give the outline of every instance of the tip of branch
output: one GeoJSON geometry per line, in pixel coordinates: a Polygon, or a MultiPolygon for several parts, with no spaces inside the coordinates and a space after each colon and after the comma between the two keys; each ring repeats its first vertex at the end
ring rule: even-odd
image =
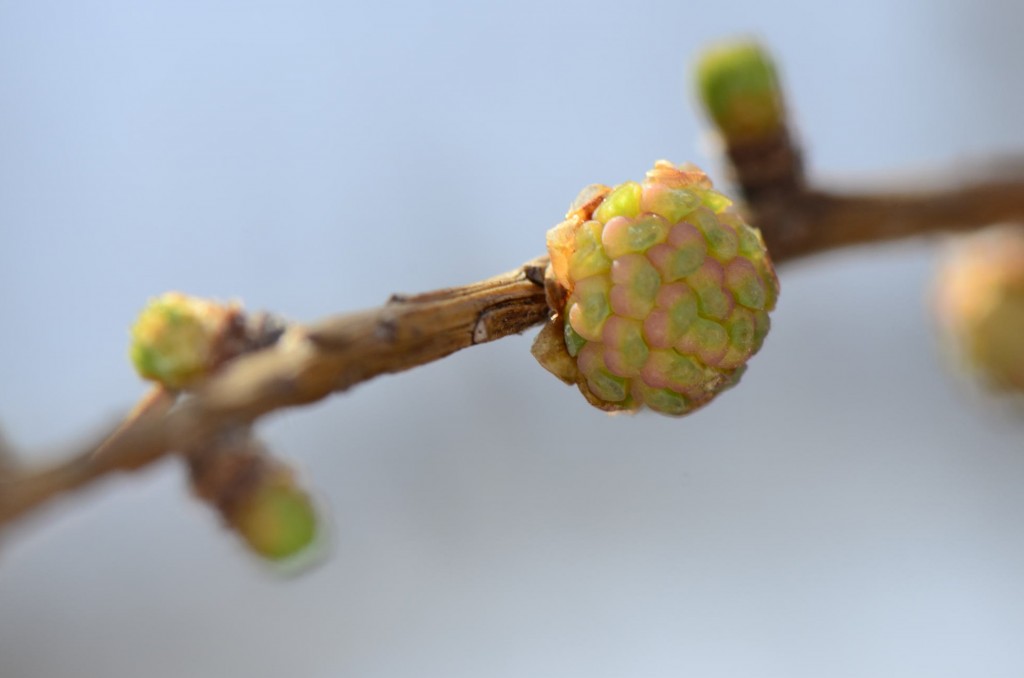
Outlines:
{"type": "Polygon", "coordinates": [[[701,54],[696,67],[696,78],[700,100],[711,119],[730,145],[751,143],[777,136],[785,124],[784,105],[775,67],[766,49],[752,39],[739,39],[712,45],[701,54]]]}

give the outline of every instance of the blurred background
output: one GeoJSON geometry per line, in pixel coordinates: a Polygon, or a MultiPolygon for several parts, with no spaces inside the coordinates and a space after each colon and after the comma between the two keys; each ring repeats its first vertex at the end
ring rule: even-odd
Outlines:
{"type": "MultiPolygon", "coordinates": [[[[740,386],[690,418],[606,417],[534,364],[527,335],[484,345],[401,376],[381,378],[340,397],[264,419],[259,431],[277,452],[299,466],[333,516],[329,557],[301,577],[283,578],[252,558],[188,492],[181,466],[170,461],[57,503],[4,534],[0,550],[0,677],[367,676],[371,677],[1018,676],[1024,671],[1024,492],[1024,419],[972,396],[971,386],[946,374],[927,304],[930,276],[942,243],[918,241],[849,251],[785,266],[773,331],[740,386]]],[[[544,234],[584,184],[638,178],[658,158],[695,161],[723,176],[690,91],[689,67],[702,45],[741,33],[761,37],[777,57],[813,176],[843,181],[878,180],[916,168],[936,173],[965,160],[1024,149],[1024,52],[1018,40],[1024,5],[1014,2],[879,0],[840,4],[789,1],[460,3],[0,1],[0,427],[31,462],[53,460],[110,424],[145,391],[126,360],[127,328],[148,297],[173,289],[276,311],[299,321],[380,304],[390,295],[470,282],[517,266],[544,251],[544,234]]]]}

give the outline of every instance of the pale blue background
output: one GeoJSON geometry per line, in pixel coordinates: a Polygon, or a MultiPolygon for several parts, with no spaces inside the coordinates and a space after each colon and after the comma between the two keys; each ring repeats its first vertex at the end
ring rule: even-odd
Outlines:
{"type": "MultiPolygon", "coordinates": [[[[301,579],[279,579],[250,559],[187,492],[180,468],[171,462],[53,507],[6,537],[0,563],[0,677],[448,677],[1020,676],[1024,671],[1024,424],[1003,407],[988,409],[945,373],[925,303],[936,247],[912,243],[821,258],[786,269],[774,331],[740,387],[690,419],[607,418],[541,370],[528,354],[530,337],[509,339],[265,422],[261,430],[276,449],[302,467],[334,516],[331,559],[301,579]]],[[[144,391],[125,361],[127,326],[146,298],[169,289],[232,299],[302,320],[381,303],[388,295],[468,282],[510,268],[542,252],[544,233],[584,184],[637,178],[656,158],[691,159],[719,170],[688,91],[688,63],[701,46],[722,36],[754,32],[775,49],[817,175],[861,180],[917,167],[939,172],[958,159],[1024,149],[1021,6],[1012,2],[876,0],[854,3],[524,1],[515,3],[135,2],[0,0],[0,424],[20,448],[46,460],[101,429],[144,391]]]]}

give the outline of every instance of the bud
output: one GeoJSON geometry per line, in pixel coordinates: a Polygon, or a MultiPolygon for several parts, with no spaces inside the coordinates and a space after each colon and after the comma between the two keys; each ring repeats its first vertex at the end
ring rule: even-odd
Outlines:
{"type": "Polygon", "coordinates": [[[731,200],[713,189],[711,181],[698,167],[658,161],[642,183],[627,182],[614,188],[589,186],[572,205],[566,220],[547,233],[551,260],[549,302],[558,314],[534,343],[534,356],[550,371],[569,383],[576,383],[590,403],[605,410],[635,410],[644,405],[666,414],[679,415],[692,411],[737,382],[749,358],[758,351],[769,329],[768,313],[775,307],[779,283],[758,231],[730,209],[731,200]]]}
{"type": "Polygon", "coordinates": [[[995,389],[1024,392],[1024,225],[1003,225],[959,239],[940,268],[935,290],[935,308],[949,348],[967,367],[995,389]]]}
{"type": "Polygon", "coordinates": [[[185,388],[207,375],[226,359],[225,348],[231,329],[236,325],[241,314],[238,306],[234,304],[224,305],[174,292],[170,292],[150,301],[140,314],[131,331],[130,357],[136,369],[143,378],[158,382],[171,389],[185,388]]]}
{"type": "Polygon", "coordinates": [[[310,497],[296,485],[290,476],[281,475],[269,479],[236,506],[232,514],[232,522],[252,550],[263,557],[273,560],[279,560],[291,557],[305,550],[314,540],[317,530],[316,514],[310,497]]]}
{"type": "Polygon", "coordinates": [[[189,455],[192,485],[197,495],[218,510],[224,520],[244,541],[253,552],[267,559],[278,561],[291,558],[306,551],[317,537],[317,516],[313,500],[297,483],[294,472],[285,465],[269,456],[264,448],[245,431],[226,435],[214,446],[189,455]]]}
{"type": "Polygon", "coordinates": [[[707,49],[698,60],[696,77],[701,101],[712,120],[730,145],[741,145],[771,139],[782,132],[784,124],[784,108],[775,68],[766,50],[753,41],[732,41],[707,49]]]}

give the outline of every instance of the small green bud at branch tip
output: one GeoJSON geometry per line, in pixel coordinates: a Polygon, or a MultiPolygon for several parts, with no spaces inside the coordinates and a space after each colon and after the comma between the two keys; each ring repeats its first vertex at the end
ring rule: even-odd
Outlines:
{"type": "Polygon", "coordinates": [[[313,543],[317,534],[317,518],[313,503],[307,494],[294,485],[274,483],[263,487],[236,509],[231,521],[251,549],[261,556],[273,560],[280,560],[292,557],[302,552],[313,543]]]}
{"type": "Polygon", "coordinates": [[[221,357],[221,344],[233,319],[240,313],[236,305],[224,305],[174,292],[170,292],[150,301],[140,314],[131,330],[130,358],[140,376],[173,389],[185,388],[209,374],[219,364],[221,357]]]}
{"type": "Polygon", "coordinates": [[[767,52],[758,43],[748,40],[724,43],[704,51],[697,63],[696,74],[700,99],[712,120],[729,144],[743,144],[768,139],[778,134],[784,126],[784,107],[775,68],[767,52]]]}

